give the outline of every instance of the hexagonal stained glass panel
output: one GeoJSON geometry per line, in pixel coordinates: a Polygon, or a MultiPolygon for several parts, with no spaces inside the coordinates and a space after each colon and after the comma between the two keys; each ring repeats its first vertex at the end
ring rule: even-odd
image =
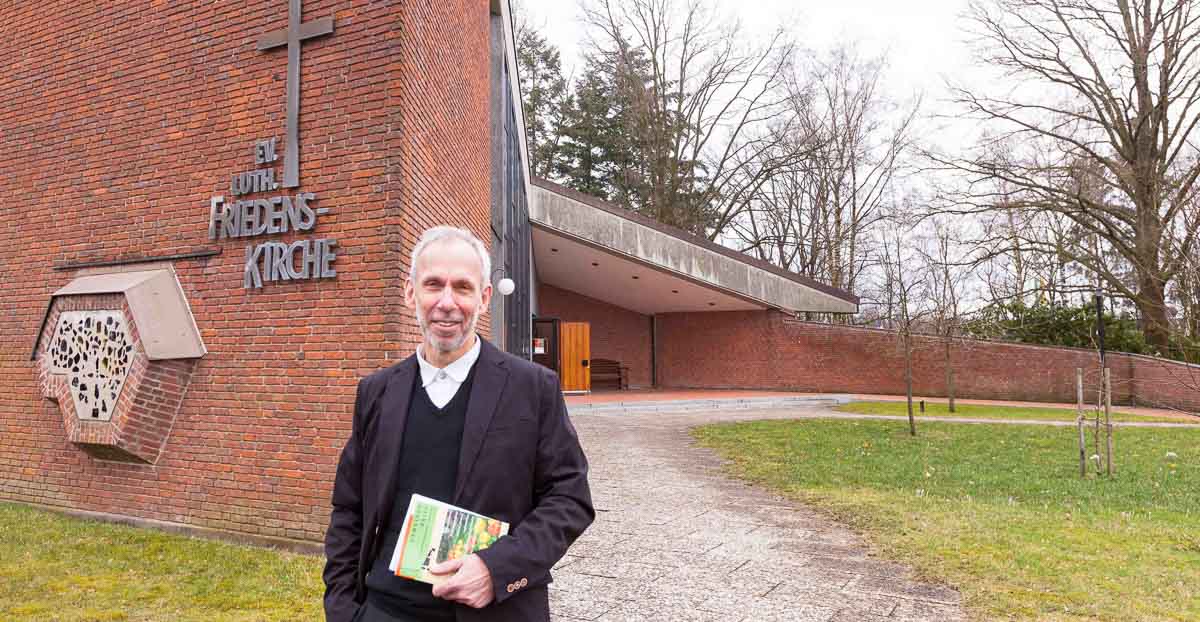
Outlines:
{"type": "Polygon", "coordinates": [[[78,417],[85,420],[106,421],[111,418],[131,366],[133,345],[123,314],[117,311],[70,311],[62,313],[49,348],[51,373],[65,374],[78,417]]]}

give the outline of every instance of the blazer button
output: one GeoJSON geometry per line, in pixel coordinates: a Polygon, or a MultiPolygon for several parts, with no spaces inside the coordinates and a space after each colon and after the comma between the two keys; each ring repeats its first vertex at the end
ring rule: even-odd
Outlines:
{"type": "Polygon", "coordinates": [[[516,589],[514,584],[510,583],[511,584],[508,584],[506,589],[508,593],[513,593],[516,589]]]}
{"type": "Polygon", "coordinates": [[[523,578],[519,581],[518,588],[522,588],[528,585],[528,578],[523,578]]]}

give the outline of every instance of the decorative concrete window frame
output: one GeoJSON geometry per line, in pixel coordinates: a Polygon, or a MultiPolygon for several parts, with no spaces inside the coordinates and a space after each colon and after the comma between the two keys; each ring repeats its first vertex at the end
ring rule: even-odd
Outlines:
{"type": "Polygon", "coordinates": [[[172,428],[198,360],[207,353],[185,294],[172,267],[168,263],[134,269],[111,268],[87,270],[51,296],[33,351],[43,396],[58,403],[68,440],[97,459],[150,464],[156,463],[172,428]]]}

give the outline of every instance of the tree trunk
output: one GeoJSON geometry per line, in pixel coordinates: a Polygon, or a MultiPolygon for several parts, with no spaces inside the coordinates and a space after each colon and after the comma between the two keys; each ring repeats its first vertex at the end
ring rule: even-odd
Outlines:
{"type": "Polygon", "coordinates": [[[1142,330],[1146,343],[1158,349],[1160,354],[1167,353],[1170,343],[1169,339],[1170,331],[1165,302],[1165,283],[1161,280],[1152,275],[1142,275],[1139,279],[1139,294],[1135,302],[1142,320],[1142,330]]]}
{"type": "Polygon", "coordinates": [[[951,338],[947,335],[944,345],[944,360],[946,389],[948,398],[948,409],[950,413],[956,413],[955,400],[955,395],[954,372],[951,354],[952,350],[951,338]]]}
{"type": "Polygon", "coordinates": [[[907,406],[908,415],[910,426],[910,435],[915,437],[916,433],[915,420],[913,412],[913,384],[912,359],[911,336],[906,328],[903,337],[905,360],[905,375],[907,406]]]}
{"type": "MultiPolygon", "coordinates": [[[[1188,279],[1190,286],[1190,303],[1188,306],[1188,325],[1185,329],[1187,335],[1194,340],[1200,340],[1200,276],[1193,273],[1188,275],[1188,279]]],[[[1197,265],[1196,270],[1200,270],[1200,265],[1197,265]]]]}

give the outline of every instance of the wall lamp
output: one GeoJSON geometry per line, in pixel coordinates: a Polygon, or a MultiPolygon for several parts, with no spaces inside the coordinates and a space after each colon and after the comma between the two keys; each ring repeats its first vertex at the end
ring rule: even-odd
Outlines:
{"type": "Polygon", "coordinates": [[[506,274],[504,268],[498,268],[492,271],[491,280],[495,285],[495,290],[499,292],[502,296],[507,296],[513,293],[515,289],[515,283],[512,279],[505,276],[498,281],[496,281],[497,274],[502,275],[506,274]]]}

